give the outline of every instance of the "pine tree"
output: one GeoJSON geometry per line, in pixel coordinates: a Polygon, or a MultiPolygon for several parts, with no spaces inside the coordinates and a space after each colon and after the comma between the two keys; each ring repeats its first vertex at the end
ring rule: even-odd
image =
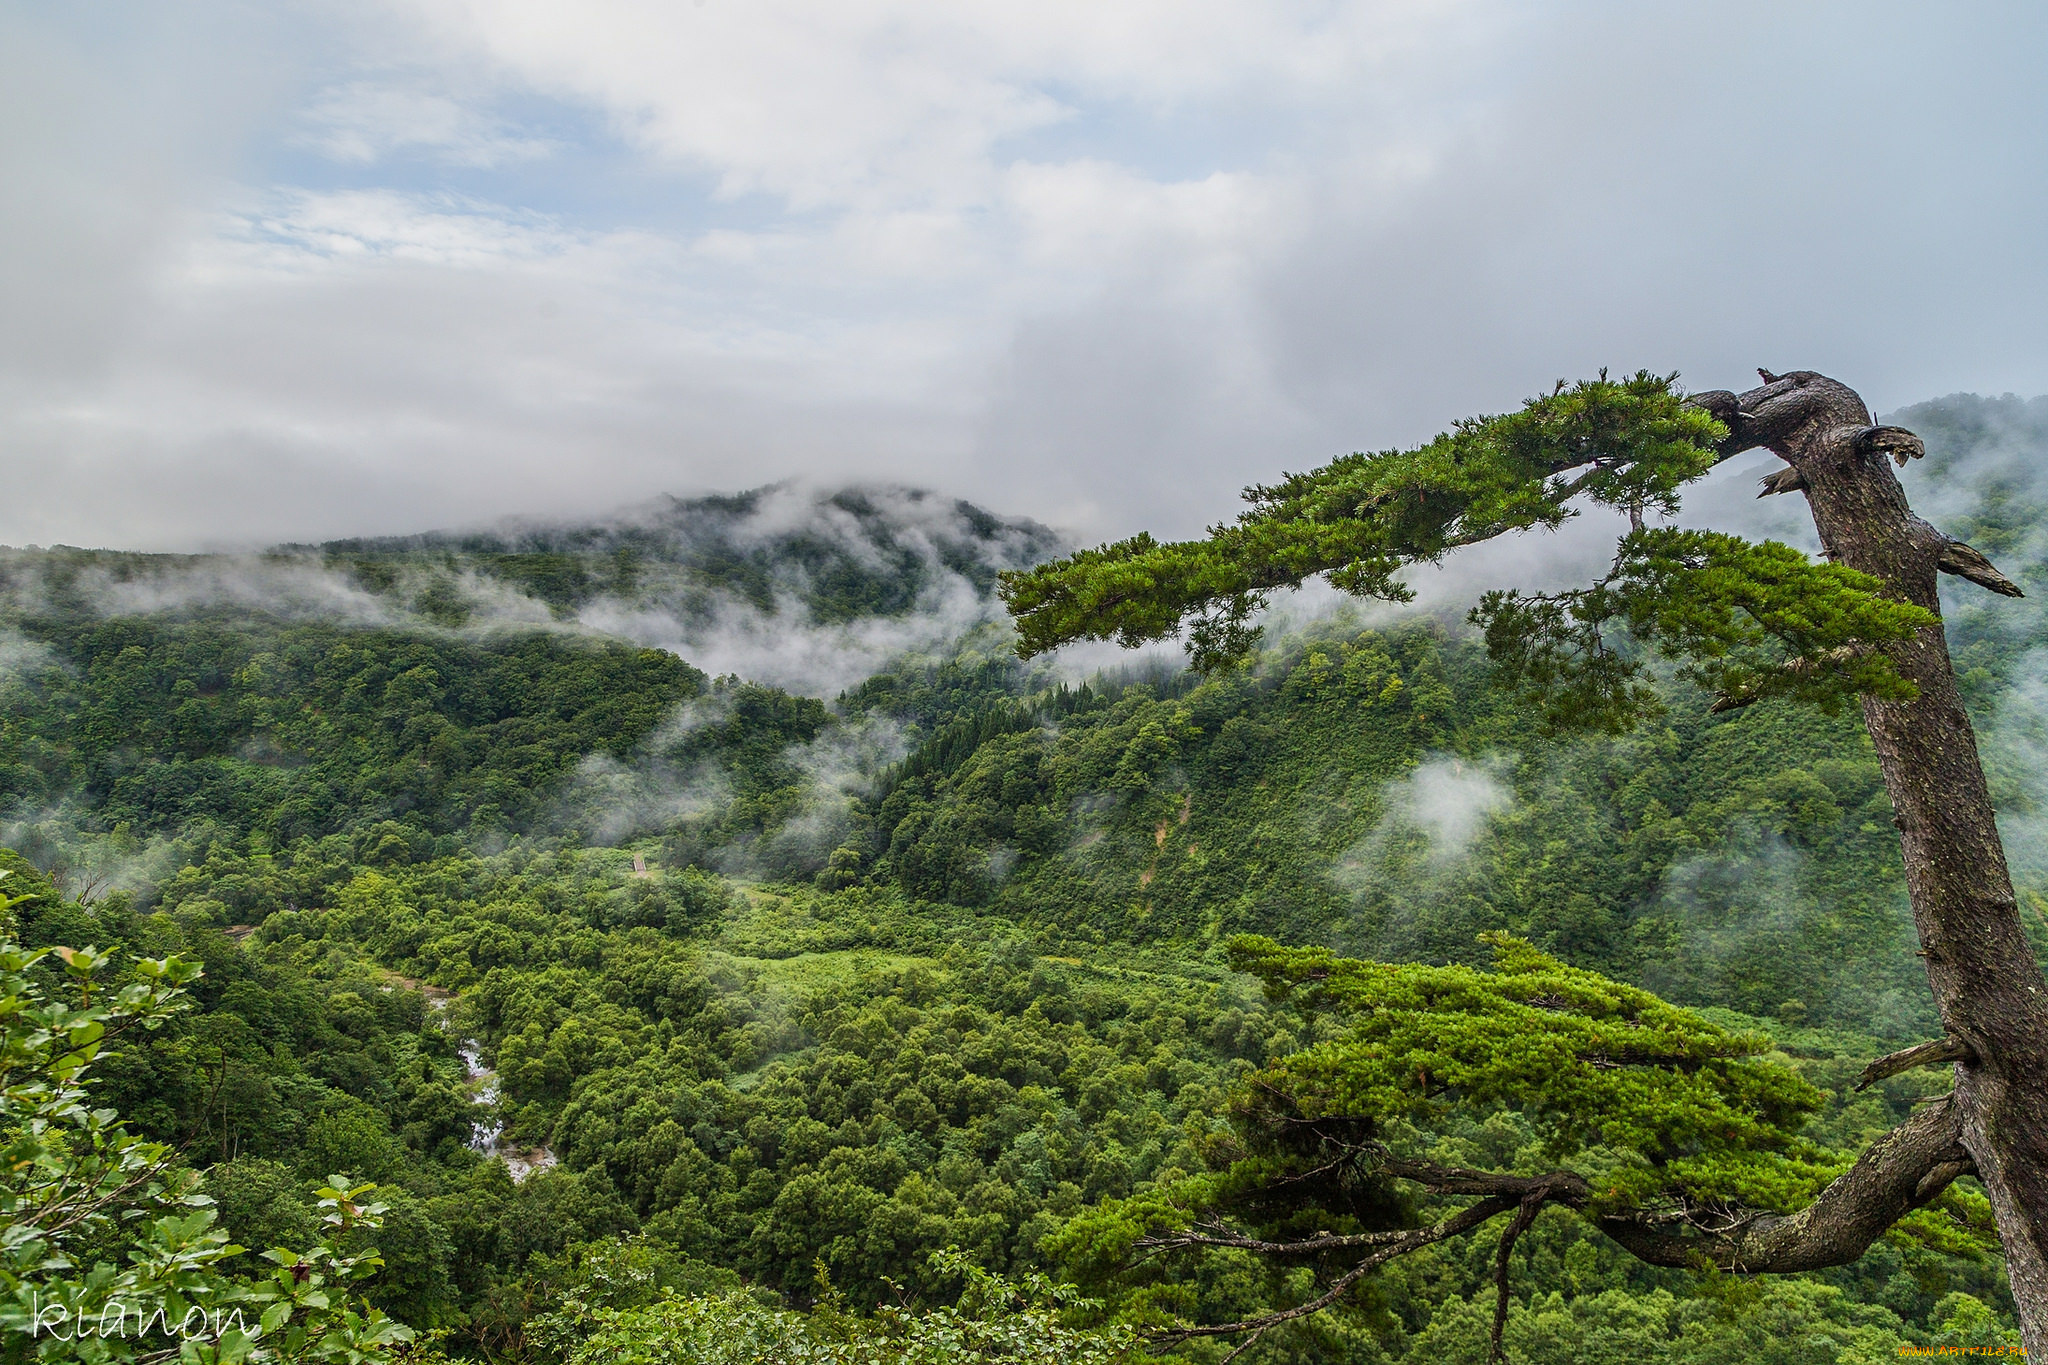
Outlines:
{"type": "Polygon", "coordinates": [[[1643,1209],[1600,1204],[1570,1172],[1551,1180],[1410,1171],[1418,1182],[1475,1197],[1468,1225],[1510,1214],[1509,1238],[1547,1201],[1579,1208],[1629,1252],[1654,1264],[1763,1272],[1813,1269],[1855,1260],[1887,1227],[1972,1173],[1990,1197],[2027,1348],[2048,1355],[2048,984],[2023,931],[1971,725],[1960,701],[1941,623],[1936,575],[1950,572],[2004,596],[2021,592],[1980,553],[1914,516],[1893,468],[1925,453],[1914,433],[1876,423],[1853,389],[1816,373],[1769,374],[1750,391],[1683,394],[1668,375],[1607,379],[1558,388],[1509,415],[1469,420],[1417,449],[1355,455],[1246,493],[1250,509],[1197,542],[1161,543],[1143,534],[1003,579],[1025,658],[1074,639],[1116,639],[1127,646],[1184,633],[1197,666],[1224,668],[1250,653],[1268,594],[1320,576],[1355,595],[1407,601],[1400,570],[1508,532],[1562,526],[1582,500],[1629,514],[1611,571],[1591,586],[1556,594],[1489,592],[1473,613],[1497,667],[1555,727],[1624,732],[1662,705],[1644,670],[1659,653],[1733,709],[1774,695],[1827,708],[1860,704],[1895,810],[1921,951],[1946,1036],[1871,1064],[1865,1081],[1926,1064],[1953,1064],[1956,1089],[1874,1144],[1797,1212],[1741,1212],[1712,1224],[1661,1221],[1643,1209]],[[1644,513],[1675,513],[1683,487],[1735,454],[1758,447],[1787,463],[1764,481],[1763,495],[1805,495],[1827,559],[1819,564],[1784,544],[1646,524],[1644,513]]]}

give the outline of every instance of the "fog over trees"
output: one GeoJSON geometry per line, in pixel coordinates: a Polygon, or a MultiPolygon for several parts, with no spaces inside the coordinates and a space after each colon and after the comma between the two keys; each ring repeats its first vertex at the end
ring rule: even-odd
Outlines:
{"type": "MultiPolygon", "coordinates": [[[[1995,1204],[1961,1159],[1849,1251],[1745,1279],[1692,1268],[1697,1254],[1758,1270],[1776,1227],[1874,1151],[1955,1120],[1948,1062],[1862,1077],[1875,1061],[1944,1035],[1944,1001],[1930,991],[1882,758],[1855,711],[1772,694],[1717,711],[1715,691],[1773,675],[1689,677],[1653,661],[1631,684],[1655,716],[1613,735],[1568,733],[1512,683],[1467,623],[1488,563],[1453,554],[1411,608],[1283,593],[1246,664],[1203,676],[1167,652],[1069,651],[1021,662],[991,591],[995,574],[1061,552],[1047,532],[928,494],[772,490],[607,520],[184,559],[58,549],[8,551],[0,658],[0,784],[18,941],[199,964],[184,1009],[94,1061],[94,1102],[202,1184],[228,1237],[255,1250],[320,1243],[316,1188],[340,1174],[378,1187],[368,1301],[454,1358],[599,1361],[630,1352],[899,1352],[951,1332],[985,1359],[1021,1359],[1033,1339],[1082,1359],[1153,1349],[1215,1361],[1249,1336],[1203,1333],[1311,1305],[1365,1259],[1375,1263],[1326,1308],[1273,1323],[1243,1360],[1483,1360],[1496,1327],[1512,1361],[1762,1359],[1819,1340],[1843,1360],[2018,1339],[1995,1204]],[[759,677],[715,662],[734,621],[770,621],[831,668],[759,677]]],[[[2030,952],[2044,945],[2040,687],[2044,405],[1957,395],[1887,416],[1928,448],[1898,473],[1914,506],[2031,594],[2007,599],[1951,577],[1941,600],[1958,693],[1976,728],[2030,952]]],[[[1626,514],[1565,527],[1538,591],[1604,572],[1626,514]]],[[[1787,497],[1737,503],[1722,486],[1762,472],[1732,457],[1678,516],[1681,529],[1745,503],[1774,535],[1787,497]]],[[[269,1261],[224,1260],[222,1280],[255,1285],[269,1261]]],[[[19,989],[59,988],[51,957],[19,989]]]]}

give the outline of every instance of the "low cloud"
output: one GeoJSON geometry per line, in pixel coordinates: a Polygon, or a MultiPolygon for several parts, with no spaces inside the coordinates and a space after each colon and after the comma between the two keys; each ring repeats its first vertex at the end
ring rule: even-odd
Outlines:
{"type": "Polygon", "coordinates": [[[141,840],[122,827],[110,832],[75,796],[17,811],[0,822],[0,848],[11,849],[51,876],[64,896],[90,902],[112,893],[125,893],[148,900],[195,854],[179,833],[158,833],[141,840]]]}
{"type": "Polygon", "coordinates": [[[1511,808],[1514,798],[1507,779],[1514,761],[1511,755],[1491,754],[1471,759],[1436,753],[1381,789],[1381,814],[1371,830],[1336,859],[1331,878],[1353,899],[1351,922],[1337,933],[1338,944],[1346,953],[1385,960],[1443,960],[1469,957],[1478,951],[1473,937],[1482,929],[1498,928],[1472,894],[1473,850],[1493,818],[1511,808]]]}
{"type": "Polygon", "coordinates": [[[1810,876],[1810,856],[1772,831],[1738,821],[1715,846],[1671,868],[1643,926],[1663,929],[1681,949],[1646,965],[1641,984],[1678,1003],[1715,1003],[1791,1023],[1839,1021],[1886,1038],[1910,1038],[1939,1027],[1912,952],[1913,932],[1903,893],[1898,895],[1897,917],[1876,942],[1843,943],[1837,918],[1842,911],[1810,876]],[[1841,960],[1816,951],[1816,939],[1843,950],[1841,960]]]}
{"type": "Polygon", "coordinates": [[[0,683],[29,676],[53,665],[54,656],[47,645],[27,638],[11,628],[0,627],[0,683]]]}
{"type": "Polygon", "coordinates": [[[888,766],[901,760],[911,749],[911,737],[902,725],[884,716],[868,716],[832,726],[811,742],[786,750],[784,756],[805,776],[806,792],[803,804],[793,816],[745,850],[728,850],[718,862],[724,870],[784,876],[817,868],[853,833],[854,802],[874,795],[877,780],[888,766]]]}
{"type": "Polygon", "coordinates": [[[1007,619],[989,589],[997,572],[1034,563],[1059,545],[1043,526],[999,519],[961,502],[906,488],[835,489],[787,485],[693,504],[669,499],[580,524],[519,520],[480,530],[258,554],[140,556],[90,552],[0,551],[0,601],[16,613],[79,610],[102,616],[245,612],[285,621],[384,626],[480,637],[506,631],[538,630],[619,639],[676,653],[712,676],[732,675],[828,700],[903,654],[939,651],[975,629],[1007,619]],[[505,553],[571,553],[599,572],[616,552],[636,556],[633,584],[560,611],[492,568],[492,556],[505,553]]]}
{"type": "Polygon", "coordinates": [[[1463,858],[1474,840],[1492,818],[1513,803],[1513,793],[1501,779],[1512,762],[1504,756],[1492,755],[1472,760],[1449,756],[1432,757],[1388,786],[1384,794],[1382,825],[1390,830],[1407,829],[1420,833],[1426,841],[1429,861],[1441,866],[1463,858]]]}
{"type": "MultiPolygon", "coordinates": [[[[594,754],[580,764],[549,823],[558,828],[576,828],[595,843],[611,845],[694,828],[717,829],[735,796],[731,782],[712,759],[677,761],[692,733],[731,719],[732,694],[721,690],[685,703],[626,760],[594,754]]],[[[769,829],[730,829],[728,842],[699,848],[697,860],[730,875],[784,877],[809,874],[852,833],[854,801],[872,794],[879,776],[908,752],[912,739],[902,725],[887,717],[871,715],[853,718],[834,717],[814,739],[785,747],[775,758],[794,772],[799,795],[769,829]]]]}
{"type": "Polygon", "coordinates": [[[779,596],[774,611],[764,611],[750,602],[725,595],[712,597],[707,615],[687,620],[669,611],[605,598],[579,611],[575,621],[591,631],[676,653],[713,676],[734,675],[805,695],[829,698],[875,673],[885,661],[907,651],[929,649],[991,617],[990,606],[960,579],[927,595],[913,612],[899,617],[865,618],[849,623],[817,623],[794,596],[779,596]]]}
{"type": "Polygon", "coordinates": [[[1982,757],[1999,811],[1999,827],[2015,883],[2037,912],[2048,917],[2048,648],[2037,648],[2024,655],[2012,669],[2017,682],[1997,697],[1991,713],[1980,722],[1982,757]]]}

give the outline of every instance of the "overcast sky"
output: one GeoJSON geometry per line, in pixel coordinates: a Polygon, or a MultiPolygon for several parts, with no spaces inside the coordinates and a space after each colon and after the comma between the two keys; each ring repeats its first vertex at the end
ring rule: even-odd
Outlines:
{"type": "Polygon", "coordinates": [[[353,3],[0,3],[0,541],[190,549],[470,524],[516,513],[592,514],[658,493],[734,489],[792,476],[924,483],[1094,539],[1144,528],[1182,534],[1231,511],[1239,486],[1353,450],[1402,444],[1599,367],[1677,369],[1693,387],[1742,387],[1757,365],[1833,372],[1883,409],[1950,391],[2048,391],[2048,5],[2025,3],[1244,3],[1185,0],[357,0],[353,3]]]}

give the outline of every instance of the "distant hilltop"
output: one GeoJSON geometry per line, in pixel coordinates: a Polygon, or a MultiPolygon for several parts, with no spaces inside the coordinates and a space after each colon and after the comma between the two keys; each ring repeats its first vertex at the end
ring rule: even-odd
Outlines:
{"type": "Polygon", "coordinates": [[[522,517],[482,530],[337,540],[316,546],[279,546],[281,552],[312,551],[375,580],[378,563],[435,561],[469,565],[563,611],[573,611],[602,595],[639,598],[658,588],[728,592],[771,614],[782,599],[797,598],[819,622],[913,611],[935,573],[948,570],[987,594],[1000,570],[1038,563],[1065,548],[1059,536],[1036,521],[1002,517],[969,502],[917,488],[867,485],[830,489],[783,483],[734,494],[687,499],[665,496],[602,520],[569,523],[522,517]]]}
{"type": "Polygon", "coordinates": [[[903,486],[814,487],[784,482],[735,494],[684,499],[668,495],[604,518],[571,522],[522,517],[478,529],[279,545],[259,554],[159,554],[56,546],[0,554],[0,581],[17,608],[113,614],[234,609],[345,620],[413,616],[451,627],[489,620],[569,620],[595,605],[608,611],[651,610],[688,623],[737,605],[771,617],[797,606],[813,624],[899,616],[928,607],[935,595],[991,596],[998,572],[1039,562],[1067,548],[1056,533],[1033,520],[1002,517],[967,501],[903,486]]]}

